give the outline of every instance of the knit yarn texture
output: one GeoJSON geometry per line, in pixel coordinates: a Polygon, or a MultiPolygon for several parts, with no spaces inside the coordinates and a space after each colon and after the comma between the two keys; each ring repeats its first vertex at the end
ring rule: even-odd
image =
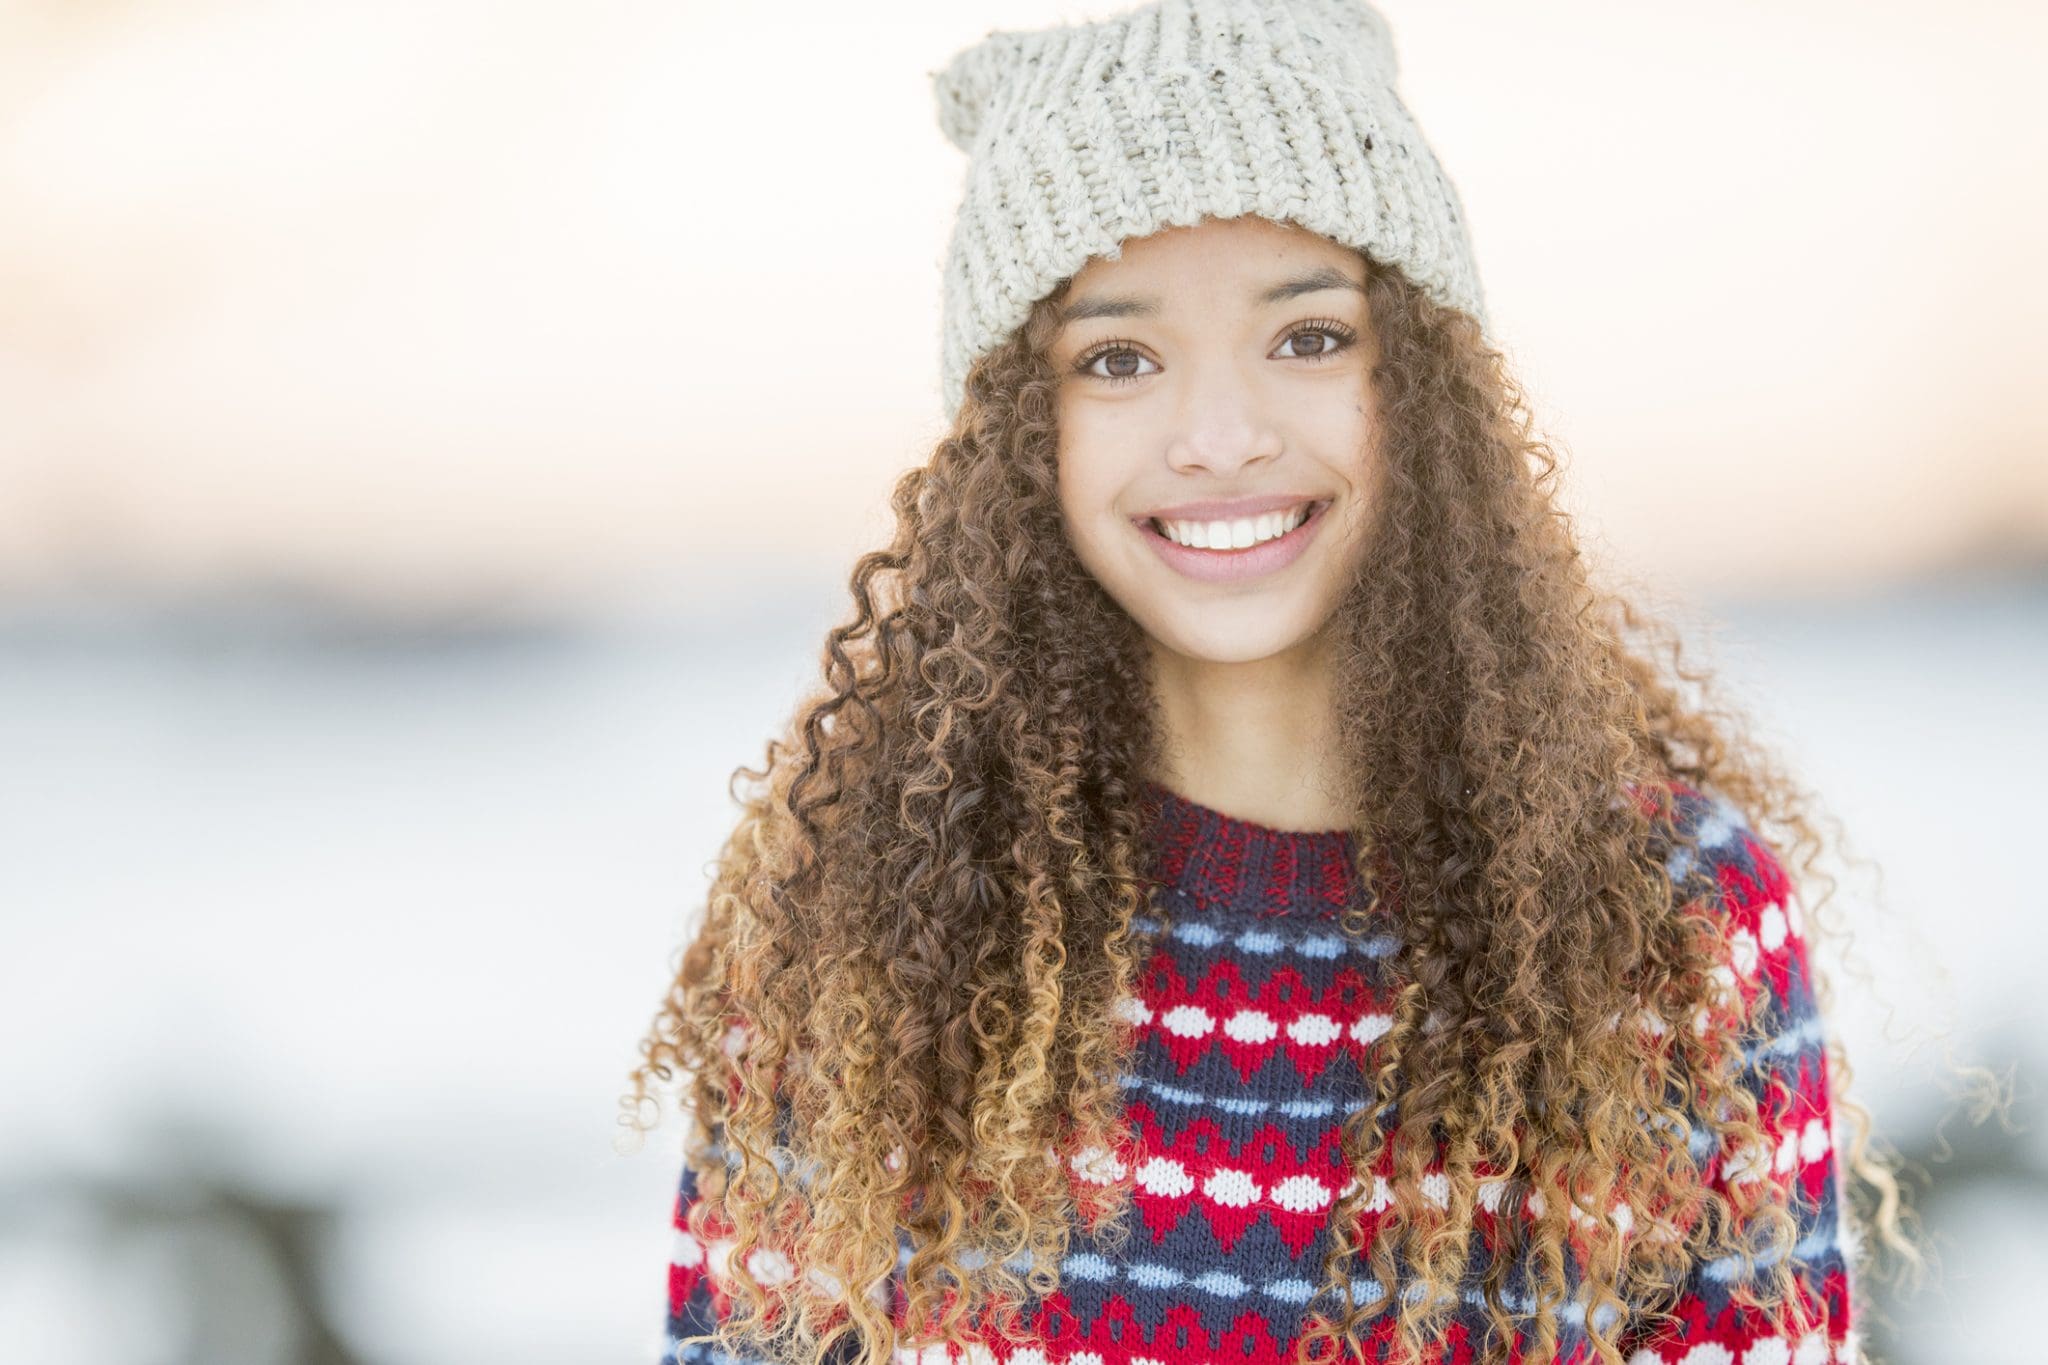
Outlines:
{"type": "Polygon", "coordinates": [[[1396,91],[1397,61],[1387,22],[1366,0],[1158,0],[1100,21],[1023,31],[993,30],[932,75],[940,127],[971,159],[942,271],[941,398],[949,422],[958,412],[971,363],[1010,334],[1042,299],[1094,257],[1118,258],[1122,240],[1210,218],[1256,215],[1310,229],[1397,268],[1437,300],[1486,322],[1483,296],[1460,198],[1396,91]]]}
{"type": "MultiPolygon", "coordinates": [[[[1357,879],[1350,833],[1282,831],[1238,819],[1148,784],[1155,912],[1139,924],[1147,940],[1126,1014],[1138,1026],[1134,1060],[1122,1080],[1136,1166],[1131,1237],[1120,1247],[1105,1247],[1078,1227],[1060,1269],[1060,1289],[1025,1315],[1042,1347],[989,1342],[986,1359],[1026,1365],[1283,1365],[1298,1340],[1331,1236],[1332,1205],[1353,1178],[1340,1153],[1340,1124],[1367,1101],[1378,1043],[1390,1025],[1397,978],[1396,905],[1385,905],[1357,879]],[[1365,905],[1386,930],[1344,933],[1338,919],[1350,905],[1365,905]]],[[[1725,1161],[1696,1124],[1690,1153],[1720,1189],[1733,1180],[1773,1179],[1787,1188],[1800,1220],[1798,1284],[1827,1325],[1789,1341],[1730,1298],[1740,1267],[1713,1261],[1691,1269],[1674,1326],[1624,1323],[1621,1340],[1628,1365],[1818,1365],[1855,1359],[1850,1276],[1842,1239],[1823,1023],[1811,980],[1798,901],[1778,859],[1726,801],[1680,786],[1677,823],[1699,835],[1701,868],[1683,852],[1665,860],[1676,885],[1718,887],[1711,899],[1730,945],[1730,983],[1750,999],[1767,992],[1763,1034],[1749,1045],[1743,1083],[1758,1095],[1769,1147],[1725,1161]]],[[[730,1243],[695,1239],[684,1225],[698,1188],[686,1165],[674,1207],[665,1365],[770,1365],[677,1344],[729,1312],[730,1243]]],[[[1475,1360],[1487,1334],[1480,1289],[1491,1251],[1476,1251],[1440,1358],[1449,1365],[1475,1360]]],[[[1481,1179],[1476,1220],[1487,1244],[1497,1220],[1525,1215],[1531,1195],[1505,1179],[1481,1179]]],[[[1592,1362],[1582,1300],[1563,1306],[1556,1362],[1592,1362]]],[[[1510,1311],[1533,1312],[1526,1260],[1508,1273],[1510,1311]]],[[[946,1365],[937,1346],[921,1348],[907,1333],[894,1365],[946,1365]]],[[[1393,1315],[1383,1312],[1365,1336],[1374,1360],[1385,1350],[1393,1315]]],[[[914,1246],[904,1241],[891,1292],[899,1326],[905,1321],[901,1274],[914,1246]]],[[[1352,1283],[1361,1303],[1380,1296],[1362,1257],[1352,1283]]],[[[1101,1168],[1077,1156],[1074,1180],[1100,1180],[1101,1168]]],[[[1376,1174],[1368,1220],[1391,1203],[1376,1174]]],[[[1449,1191],[1440,1174],[1423,1192],[1442,1201],[1449,1191]]],[[[1518,1337],[1513,1359],[1534,1361],[1518,1337]]]]}

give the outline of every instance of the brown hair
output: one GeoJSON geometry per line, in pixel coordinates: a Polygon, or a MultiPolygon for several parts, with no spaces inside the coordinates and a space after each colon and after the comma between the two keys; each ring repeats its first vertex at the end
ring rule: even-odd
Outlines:
{"type": "MultiPolygon", "coordinates": [[[[1008,1311],[1051,1290],[1076,1216],[1110,1240],[1125,1236],[1130,1174],[1085,1193],[1068,1178],[1066,1157],[1125,1145],[1118,1078],[1132,1040],[1116,1006],[1135,979],[1134,917],[1148,906],[1140,789],[1159,752],[1143,634],[1079,563],[1065,539],[1055,485],[1057,388],[1046,354],[1064,287],[971,370],[961,412],[928,461],[896,483],[894,541],[854,565],[852,619],[828,633],[820,688],[770,743],[721,855],[706,912],[631,1073],[630,1122],[645,1122],[649,1078],[688,1072],[692,1165],[731,1249],[733,1309],[719,1340],[803,1362],[853,1340],[877,1363],[896,1342],[887,1308],[901,1234],[915,1247],[900,1280],[919,1337],[963,1347],[978,1329],[1012,1334],[1008,1311]],[[764,1284],[746,1267],[767,1246],[809,1273],[764,1284]]],[[[1412,1277],[1429,1291],[1396,1305],[1402,1349],[1418,1360],[1473,1253],[1476,1168],[1510,1172],[1529,1189],[1570,1191],[1527,1222],[1504,1219],[1542,1307],[1519,1320],[1497,1298],[1506,1255],[1488,1273],[1496,1359],[1520,1326],[1547,1360],[1577,1254],[1592,1316],[1605,1303],[1655,1311],[1699,1258],[1735,1254],[1765,1262],[1753,1301],[1788,1303],[1792,1214],[1772,1181],[1738,1209],[1704,1184],[1683,1143],[1638,1115],[1710,1124],[1728,1151],[1759,1139],[1758,1104],[1737,1078],[1742,1021],[1696,1033],[1726,949],[1704,920],[1680,914],[1655,835],[1671,843],[1669,783],[1719,792],[1809,876],[1822,843],[1802,792],[1743,733],[1741,718],[1680,694],[1708,677],[1682,666],[1676,632],[1617,593],[1598,591],[1549,486],[1557,460],[1531,430],[1523,396],[1472,320],[1367,259],[1382,479],[1370,552],[1337,612],[1340,718],[1363,877],[1391,865],[1399,887],[1400,988],[1372,1079],[1399,1109],[1366,1106],[1345,1125],[1345,1150],[1361,1178],[1340,1202],[1326,1272],[1338,1306],[1312,1315],[1302,1350],[1348,1337],[1392,1302],[1352,1304],[1346,1267],[1359,1255],[1384,1287],[1412,1277]],[[1577,1204],[1687,1229],[1685,1237],[1628,1237],[1610,1213],[1575,1228],[1577,1204]],[[1378,1171],[1395,1201],[1367,1247],[1353,1241],[1378,1171]],[[1443,1207],[1420,1195],[1424,1166],[1439,1160],[1453,1192],[1443,1207]],[[1604,1021],[1655,1014],[1668,1048],[1604,1021]],[[1654,799],[1614,801],[1624,783],[1654,799]]],[[[1836,1102],[1858,1127],[1848,1166],[1875,1193],[1882,1240],[1917,1263],[1892,1169],[1867,1147],[1868,1114],[1843,1096],[1850,1069],[1831,1040],[1836,1102]]],[[[1601,1361],[1621,1357],[1596,1329],[1601,1361]]]]}

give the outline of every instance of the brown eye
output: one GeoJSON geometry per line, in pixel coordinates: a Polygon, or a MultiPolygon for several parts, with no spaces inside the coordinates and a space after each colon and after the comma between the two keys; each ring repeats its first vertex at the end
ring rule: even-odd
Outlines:
{"type": "Polygon", "coordinates": [[[1135,367],[1145,362],[1143,355],[1128,344],[1109,343],[1089,353],[1076,363],[1075,369],[1078,373],[1114,384],[1133,382],[1144,374],[1135,367]],[[1108,362],[1108,371],[1097,368],[1099,362],[1108,362]]]}
{"type": "Polygon", "coordinates": [[[1288,334],[1287,341],[1290,345],[1302,338],[1316,338],[1313,349],[1284,357],[1317,361],[1326,360],[1350,346],[1356,337],[1352,329],[1334,321],[1316,321],[1297,328],[1288,334]]]}

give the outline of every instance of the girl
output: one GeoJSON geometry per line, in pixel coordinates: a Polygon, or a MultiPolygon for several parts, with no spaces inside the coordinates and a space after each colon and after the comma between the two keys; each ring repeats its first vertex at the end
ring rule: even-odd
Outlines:
{"type": "Polygon", "coordinates": [[[1517,388],[1490,343],[1460,201],[1398,97],[1387,26],[1362,0],[1161,0],[1096,23],[988,35],[935,78],[942,127],[972,159],[944,278],[945,439],[895,486],[896,539],[852,570],[853,617],[825,642],[822,685],[771,743],[719,865],[705,919],[645,1044],[629,1104],[682,1069],[695,1122],[679,1190],[668,1316],[670,1361],[981,1360],[1124,1362],[1400,1360],[1812,1365],[1856,1356],[1851,1209],[1840,1179],[1852,1167],[1890,1194],[1886,1168],[1836,1145],[1846,1071],[1824,1024],[1805,912],[1781,850],[1819,847],[1800,795],[1721,713],[1685,699],[1671,631],[1590,582],[1517,388]]]}

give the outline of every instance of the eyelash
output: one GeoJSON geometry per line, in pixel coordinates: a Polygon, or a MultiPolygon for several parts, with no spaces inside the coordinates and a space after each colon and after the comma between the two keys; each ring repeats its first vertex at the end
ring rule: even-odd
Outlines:
{"type": "MultiPolygon", "coordinates": [[[[1349,349],[1356,341],[1356,329],[1334,319],[1317,319],[1300,324],[1287,333],[1287,340],[1306,333],[1322,333],[1335,338],[1339,344],[1314,355],[1286,357],[1314,364],[1331,359],[1349,349]]],[[[1119,339],[1106,342],[1088,352],[1075,362],[1075,371],[1082,377],[1113,385],[1126,384],[1147,377],[1141,374],[1125,375],[1104,375],[1091,372],[1093,364],[1102,357],[1122,351],[1137,351],[1135,344],[1127,340],[1119,339]]]]}

